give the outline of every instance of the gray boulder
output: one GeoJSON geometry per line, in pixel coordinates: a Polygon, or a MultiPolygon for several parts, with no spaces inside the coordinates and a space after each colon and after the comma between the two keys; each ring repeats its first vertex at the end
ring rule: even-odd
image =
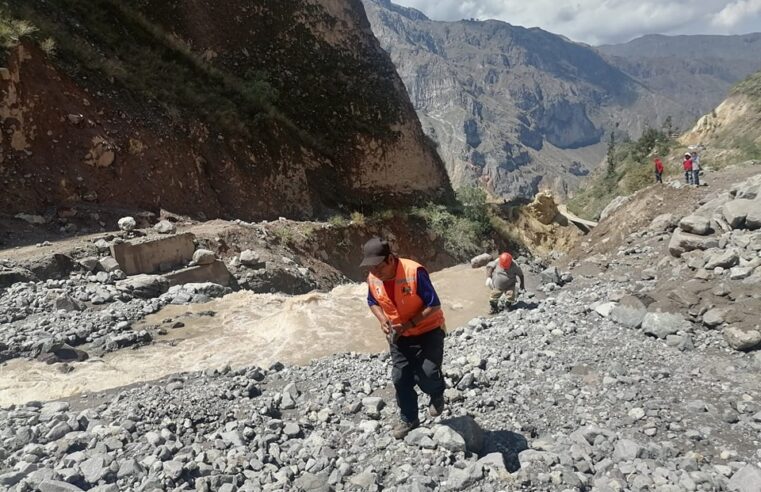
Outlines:
{"type": "Polygon", "coordinates": [[[625,439],[621,439],[615,445],[613,453],[613,460],[617,462],[630,461],[642,457],[645,451],[643,447],[633,440],[625,439]]]}
{"type": "Polygon", "coordinates": [[[561,276],[557,268],[552,266],[542,271],[540,275],[543,284],[548,284],[552,283],[557,284],[561,284],[561,276]]]}
{"type": "Polygon", "coordinates": [[[192,259],[196,264],[200,265],[204,265],[213,263],[216,259],[216,255],[212,251],[205,249],[199,249],[194,252],[192,259]]]}
{"type": "Polygon", "coordinates": [[[120,269],[120,265],[112,256],[106,256],[108,257],[101,258],[98,263],[101,270],[106,271],[104,272],[110,273],[120,269]]]}
{"type": "Polygon", "coordinates": [[[167,280],[163,276],[157,275],[139,274],[117,282],[116,287],[120,290],[131,294],[137,297],[147,299],[158,297],[169,289],[169,285],[167,280]]]}
{"type": "Polygon", "coordinates": [[[751,350],[761,345],[761,332],[757,330],[743,328],[735,326],[726,326],[723,331],[724,337],[731,348],[742,351],[751,350]]]}
{"type": "Polygon", "coordinates": [[[729,310],[725,308],[713,308],[706,312],[703,316],[703,324],[709,327],[715,327],[721,325],[725,320],[725,316],[729,310]]]}
{"type": "Polygon", "coordinates": [[[620,304],[615,306],[610,313],[610,318],[617,323],[628,328],[639,328],[647,312],[645,305],[638,299],[632,296],[627,296],[621,300],[620,304]]]}
{"type": "Polygon", "coordinates": [[[650,225],[649,224],[648,230],[655,233],[671,232],[678,226],[678,220],[673,214],[667,213],[666,214],[662,214],[654,218],[650,225]]]}
{"type": "Polygon", "coordinates": [[[262,268],[264,264],[257,253],[249,249],[248,249],[241,252],[239,259],[241,264],[249,268],[257,269],[262,268]]]}
{"type": "Polygon", "coordinates": [[[441,425],[435,428],[433,436],[433,441],[439,446],[453,452],[464,451],[467,449],[465,439],[460,434],[450,427],[441,425]]]}
{"type": "Polygon", "coordinates": [[[40,492],[76,492],[84,490],[72,484],[66,482],[55,480],[44,480],[37,486],[40,492]]]}
{"type": "Polygon", "coordinates": [[[131,231],[135,229],[137,225],[136,220],[130,216],[119,218],[118,222],[118,226],[120,230],[127,232],[131,231]]]}
{"type": "Polygon", "coordinates": [[[684,232],[679,229],[674,231],[668,246],[670,254],[675,257],[680,257],[684,252],[695,250],[705,250],[711,248],[717,248],[719,245],[719,241],[717,237],[701,236],[684,232]]]}
{"type": "Polygon", "coordinates": [[[673,335],[681,331],[692,331],[692,324],[680,314],[656,312],[657,313],[647,313],[644,317],[642,323],[642,328],[645,334],[657,337],[664,340],[669,335],[673,335]]]}
{"type": "Polygon", "coordinates": [[[479,268],[484,266],[492,260],[492,256],[488,253],[484,253],[475,257],[470,260],[471,268],[479,268]]]}
{"type": "Polygon", "coordinates": [[[728,490],[739,492],[757,492],[761,491],[761,469],[751,464],[749,464],[742,468],[734,474],[727,485],[728,490]]]}
{"type": "Polygon", "coordinates": [[[443,425],[453,430],[463,437],[467,451],[477,454],[480,453],[484,443],[484,432],[480,425],[471,417],[466,415],[449,419],[443,422],[443,425]]]}
{"type": "Polygon", "coordinates": [[[728,269],[738,264],[739,260],[738,250],[730,249],[711,255],[704,267],[705,269],[710,270],[719,267],[726,269],[728,269]]]}
{"type": "Polygon", "coordinates": [[[154,225],[154,230],[161,234],[170,234],[175,232],[176,228],[175,224],[167,220],[163,220],[154,225]]]}
{"type": "Polygon", "coordinates": [[[82,311],[85,309],[85,305],[81,302],[67,295],[63,295],[55,299],[54,304],[56,310],[62,310],[71,312],[74,311],[82,311]]]}
{"type": "Polygon", "coordinates": [[[685,217],[680,220],[679,225],[680,229],[686,232],[703,236],[708,235],[711,231],[711,226],[710,221],[708,218],[698,215],[693,214],[685,217]]]}
{"type": "Polygon", "coordinates": [[[736,199],[725,204],[722,208],[722,214],[729,225],[734,229],[741,229],[745,224],[746,218],[752,207],[753,201],[745,199],[736,199]]]}

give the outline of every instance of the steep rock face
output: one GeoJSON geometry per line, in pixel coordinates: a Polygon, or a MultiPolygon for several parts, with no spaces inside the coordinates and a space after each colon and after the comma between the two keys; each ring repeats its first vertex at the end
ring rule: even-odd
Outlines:
{"type": "Polygon", "coordinates": [[[743,81],[735,87],[727,98],[712,111],[699,119],[694,127],[680,137],[680,142],[687,146],[696,146],[701,148],[701,161],[704,166],[715,167],[736,164],[749,160],[761,160],[761,72],[757,72],[743,81]]]}
{"type": "Polygon", "coordinates": [[[103,204],[252,219],[286,216],[305,217],[370,203],[386,206],[448,196],[452,192],[444,167],[427,140],[392,63],[373,36],[361,4],[357,1],[287,0],[274,5],[260,0],[164,2],[141,0],[127,7],[112,0],[96,0],[92,6],[66,0],[50,7],[46,2],[10,2],[14,16],[28,20],[59,42],[58,52],[52,59],[27,40],[9,52],[6,77],[0,81],[3,126],[0,205],[7,212],[26,211],[83,201],[103,204]]]}
{"type": "Polygon", "coordinates": [[[373,30],[391,56],[405,84],[427,134],[435,140],[455,187],[478,181],[496,196],[532,198],[539,189],[551,189],[561,198],[578,186],[582,177],[599,164],[604,155],[603,135],[619,123],[618,131],[637,135],[645,125],[659,122],[669,114],[681,114],[681,108],[652,93],[606,61],[594,50],[539,29],[527,29],[496,21],[435,22],[419,12],[394,5],[387,0],[364,0],[373,30]]]}
{"type": "Polygon", "coordinates": [[[598,50],[614,65],[652,90],[681,104],[691,118],[673,122],[682,129],[694,123],[695,119],[710,111],[723,100],[732,85],[761,68],[761,33],[743,35],[728,36],[710,35],[685,35],[679,36],[647,35],[623,44],[598,46],[598,50]]]}

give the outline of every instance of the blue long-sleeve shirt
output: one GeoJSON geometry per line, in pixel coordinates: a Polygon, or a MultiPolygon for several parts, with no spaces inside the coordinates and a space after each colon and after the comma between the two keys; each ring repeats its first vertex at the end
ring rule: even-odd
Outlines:
{"type": "MultiPolygon", "coordinates": [[[[417,290],[416,294],[420,297],[423,303],[427,307],[440,306],[441,304],[436,292],[432,284],[428,273],[424,268],[420,267],[417,271],[417,290]]],[[[395,293],[394,286],[395,280],[391,280],[383,283],[389,297],[395,303],[394,297],[395,293]]],[[[368,294],[367,298],[368,306],[378,305],[368,286],[368,294]]]]}

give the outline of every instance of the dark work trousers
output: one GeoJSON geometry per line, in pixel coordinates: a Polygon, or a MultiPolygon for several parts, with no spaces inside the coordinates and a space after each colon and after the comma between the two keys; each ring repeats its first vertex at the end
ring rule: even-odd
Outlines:
{"type": "Polygon", "coordinates": [[[431,396],[438,396],[443,395],[445,384],[441,368],[443,360],[443,350],[445,333],[440,327],[423,334],[415,336],[402,336],[389,346],[393,365],[392,372],[392,379],[396,392],[396,397],[402,419],[408,422],[415,422],[418,418],[418,399],[415,385],[417,384],[422,391],[431,396]]]}
{"type": "Polygon", "coordinates": [[[655,174],[657,184],[658,183],[662,183],[662,173],[656,171],[655,174]]]}

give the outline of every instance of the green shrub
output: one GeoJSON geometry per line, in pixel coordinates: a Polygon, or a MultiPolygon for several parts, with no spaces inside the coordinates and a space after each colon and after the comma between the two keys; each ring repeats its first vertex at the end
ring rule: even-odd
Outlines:
{"type": "Polygon", "coordinates": [[[349,221],[343,216],[339,214],[337,214],[332,216],[328,219],[328,223],[336,227],[345,227],[349,225],[349,221]]]}
{"type": "Polygon", "coordinates": [[[431,231],[443,240],[445,250],[452,256],[456,258],[465,258],[481,251],[484,238],[484,225],[464,215],[457,215],[450,210],[446,206],[429,202],[425,207],[416,207],[412,209],[412,214],[424,220],[431,231]]]}

